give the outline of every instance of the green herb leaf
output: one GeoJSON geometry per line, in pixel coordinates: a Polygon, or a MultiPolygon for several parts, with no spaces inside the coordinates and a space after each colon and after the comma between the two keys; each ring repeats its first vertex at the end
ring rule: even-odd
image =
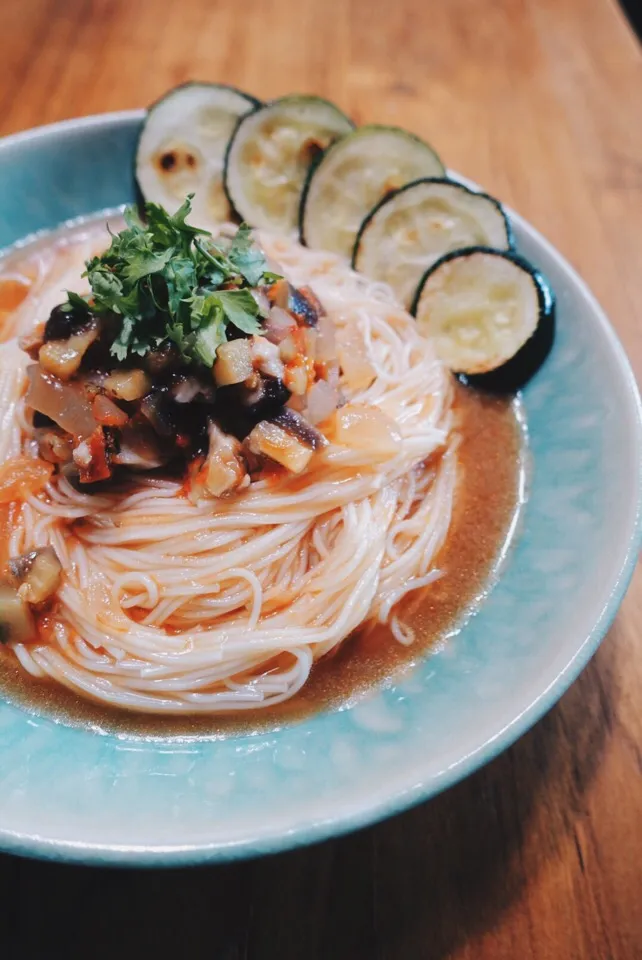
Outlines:
{"type": "Polygon", "coordinates": [[[129,280],[135,282],[154,273],[161,272],[171,259],[174,253],[173,248],[169,248],[161,253],[150,252],[141,254],[126,265],[123,271],[123,275],[129,280]]]}
{"type": "Polygon", "coordinates": [[[90,312],[90,306],[85,298],[73,291],[67,291],[67,302],[62,305],[63,312],[81,311],[90,312]]]}
{"type": "Polygon", "coordinates": [[[258,285],[265,270],[265,259],[261,251],[254,243],[250,227],[244,222],[238,229],[228,253],[228,260],[234,265],[250,286],[254,287],[258,285]]]}
{"type": "Polygon", "coordinates": [[[118,360],[123,361],[126,359],[133,331],[134,321],[132,317],[124,316],[121,329],[111,346],[110,351],[118,360]]]}
{"type": "Polygon", "coordinates": [[[221,344],[225,341],[225,326],[222,316],[217,316],[205,325],[200,327],[197,332],[194,343],[195,349],[203,363],[207,366],[213,366],[216,356],[216,351],[221,344]]]}
{"type": "Polygon", "coordinates": [[[240,289],[238,290],[228,290],[220,291],[216,296],[228,320],[240,330],[250,335],[259,333],[261,328],[258,319],[259,308],[256,301],[248,289],[240,289]]]}
{"type": "Polygon", "coordinates": [[[226,340],[226,328],[231,324],[248,335],[260,332],[259,309],[249,289],[277,277],[266,269],[265,259],[246,224],[240,227],[232,243],[215,243],[208,232],[186,222],[192,207],[190,195],[172,216],[160,204],[145,204],[145,223],[133,207],[125,212],[126,229],[113,236],[109,250],[87,262],[85,271],[92,293],[89,301],[73,293],[68,293],[67,309],[82,309],[97,315],[108,315],[121,321],[110,350],[120,362],[133,355],[145,355],[149,350],[169,341],[176,345],[185,361],[212,366],[217,347],[226,340]]]}

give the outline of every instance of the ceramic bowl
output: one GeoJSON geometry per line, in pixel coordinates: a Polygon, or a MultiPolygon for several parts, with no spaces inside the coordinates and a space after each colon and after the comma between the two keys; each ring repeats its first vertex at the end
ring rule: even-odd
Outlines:
{"type": "MultiPolygon", "coordinates": [[[[565,259],[518,215],[512,215],[518,248],[549,277],[558,299],[558,333],[551,357],[523,393],[534,469],[520,534],[498,584],[477,615],[439,652],[425,658],[412,673],[351,708],[327,713],[266,733],[222,739],[146,739],[75,727],[0,701],[0,848],[16,853],[92,863],[171,864],[224,860],[276,851],[335,835],[389,816],[450,786],[509,746],[555,703],[591,657],[613,618],[629,581],[639,549],[641,429],[639,395],[624,352],[598,303],[565,259]]],[[[134,200],[132,161],[142,114],[137,112],[74,120],[0,140],[0,249],[33,232],[134,200]]]]}

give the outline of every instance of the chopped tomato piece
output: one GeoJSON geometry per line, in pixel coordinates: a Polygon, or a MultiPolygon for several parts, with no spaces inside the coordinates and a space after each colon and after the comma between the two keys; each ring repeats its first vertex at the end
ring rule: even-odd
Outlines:
{"type": "Polygon", "coordinates": [[[21,455],[5,462],[0,468],[0,503],[8,503],[15,500],[24,499],[27,495],[37,493],[47,484],[53,474],[54,466],[39,459],[32,458],[21,455]]]}
{"type": "Polygon", "coordinates": [[[75,449],[73,455],[74,460],[79,470],[79,478],[81,483],[92,483],[107,479],[111,476],[111,468],[106,448],[106,439],[102,427],[98,426],[88,438],[80,443],[75,449]]]}
{"type": "Polygon", "coordinates": [[[92,405],[92,413],[96,421],[101,425],[119,427],[124,425],[129,419],[127,414],[114,402],[104,395],[98,394],[95,398],[92,405]]]}

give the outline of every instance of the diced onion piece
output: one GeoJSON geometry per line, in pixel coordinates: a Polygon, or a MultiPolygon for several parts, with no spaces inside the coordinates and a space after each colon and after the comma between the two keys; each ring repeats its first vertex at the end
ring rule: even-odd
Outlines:
{"type": "Polygon", "coordinates": [[[264,289],[259,288],[255,288],[250,291],[259,309],[260,316],[267,316],[270,309],[270,302],[264,289]]]}
{"type": "Polygon", "coordinates": [[[311,328],[304,328],[303,331],[304,347],[306,356],[309,360],[314,361],[316,357],[316,353],[318,337],[317,329],[311,328]]]}
{"type": "Polygon", "coordinates": [[[30,458],[25,456],[18,456],[7,461],[0,466],[0,503],[8,503],[14,500],[23,499],[28,495],[38,493],[49,481],[53,472],[53,465],[42,460],[30,458]]]}
{"type": "Polygon", "coordinates": [[[339,396],[337,388],[324,380],[318,380],[310,389],[307,396],[307,419],[313,424],[318,424],[329,418],[334,412],[338,405],[339,396]]]}
{"type": "Polygon", "coordinates": [[[209,431],[210,446],[205,466],[205,487],[210,494],[217,497],[222,497],[248,485],[249,479],[241,454],[241,443],[234,437],[223,433],[216,425],[212,424],[209,431]]]}
{"type": "Polygon", "coordinates": [[[294,360],[298,355],[299,351],[295,336],[287,336],[279,345],[279,354],[281,359],[284,363],[288,363],[294,360]]]}
{"type": "Polygon", "coordinates": [[[62,380],[69,380],[78,370],[85,354],[98,335],[99,328],[97,323],[93,323],[64,340],[51,340],[40,347],[38,358],[42,368],[62,380]]]}
{"type": "Polygon", "coordinates": [[[270,303],[283,309],[287,308],[290,297],[290,283],[282,277],[268,288],[267,293],[270,303]]]}
{"type": "Polygon", "coordinates": [[[334,323],[328,315],[322,314],[319,318],[317,329],[318,337],[316,343],[316,355],[315,359],[318,361],[328,362],[337,359],[337,348],[335,327],[334,323]]]}
{"type": "Polygon", "coordinates": [[[344,380],[351,390],[362,390],[370,386],[376,375],[367,353],[366,346],[362,334],[355,326],[346,326],[337,332],[337,354],[341,367],[344,380]]]}
{"type": "Polygon", "coordinates": [[[92,412],[95,419],[101,425],[105,426],[122,427],[128,420],[128,415],[109,398],[99,393],[95,398],[92,405],[92,412]]]}
{"type": "Polygon", "coordinates": [[[401,452],[402,438],[395,422],[377,407],[363,404],[348,404],[337,411],[334,428],[334,438],[336,443],[357,450],[365,450],[377,459],[389,459],[401,452]]]}
{"type": "Polygon", "coordinates": [[[69,433],[78,438],[85,438],[91,435],[96,426],[88,399],[73,385],[64,383],[50,374],[45,373],[38,365],[32,365],[27,368],[29,386],[26,397],[27,406],[47,416],[69,433]]]}
{"type": "Polygon", "coordinates": [[[17,587],[19,596],[25,601],[31,604],[39,604],[50,598],[59,588],[62,575],[62,567],[53,547],[47,546],[9,560],[9,569],[12,585],[17,587]]]}
{"type": "Polygon", "coordinates": [[[127,370],[115,370],[104,380],[104,388],[107,394],[113,398],[128,401],[140,399],[151,389],[152,383],[150,377],[142,369],[131,369],[127,370]]]}
{"type": "Polygon", "coordinates": [[[288,365],[285,370],[283,380],[286,386],[293,394],[303,396],[307,391],[310,378],[310,366],[303,357],[299,356],[288,365]]]}
{"type": "Polygon", "coordinates": [[[35,638],[36,632],[34,620],[28,605],[19,595],[15,588],[5,583],[0,583],[0,643],[22,643],[35,638]]]}
{"type": "Polygon", "coordinates": [[[266,375],[279,379],[283,379],[284,369],[283,364],[280,359],[278,347],[264,337],[255,335],[251,339],[251,353],[254,368],[266,375]]]}
{"type": "Polygon", "coordinates": [[[276,424],[266,421],[262,421],[253,428],[247,440],[249,450],[254,454],[264,456],[280,464],[293,473],[301,473],[309,463],[314,451],[284,429],[276,424]]]}
{"type": "Polygon", "coordinates": [[[297,328],[297,323],[293,316],[286,310],[278,306],[274,306],[270,310],[267,318],[264,324],[264,329],[266,338],[275,344],[279,344],[284,340],[295,332],[297,328]]]}
{"type": "Polygon", "coordinates": [[[218,347],[213,370],[215,380],[218,386],[225,386],[244,382],[254,371],[249,341],[245,339],[237,339],[225,343],[218,347]]]}

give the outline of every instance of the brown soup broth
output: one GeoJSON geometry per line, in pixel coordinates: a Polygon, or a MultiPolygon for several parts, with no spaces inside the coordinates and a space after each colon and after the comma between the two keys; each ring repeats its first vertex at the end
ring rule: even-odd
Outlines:
{"type": "Polygon", "coordinates": [[[449,637],[463,623],[495,582],[500,564],[515,533],[524,487],[526,443],[519,406],[515,401],[494,397],[457,385],[455,403],[457,430],[460,436],[458,481],[450,530],[435,563],[444,573],[440,579],[402,601],[402,619],[415,631],[416,641],[408,647],[396,641],[387,627],[379,626],[359,631],[316,665],[303,689],[287,702],[261,710],[246,710],[238,714],[171,717],[129,712],[99,704],[47,680],[37,680],[25,673],[9,650],[0,647],[0,695],[34,714],[48,716],[59,722],[126,736],[159,738],[216,737],[263,732],[302,719],[319,710],[336,710],[348,706],[374,687],[388,684],[449,637]]]}

